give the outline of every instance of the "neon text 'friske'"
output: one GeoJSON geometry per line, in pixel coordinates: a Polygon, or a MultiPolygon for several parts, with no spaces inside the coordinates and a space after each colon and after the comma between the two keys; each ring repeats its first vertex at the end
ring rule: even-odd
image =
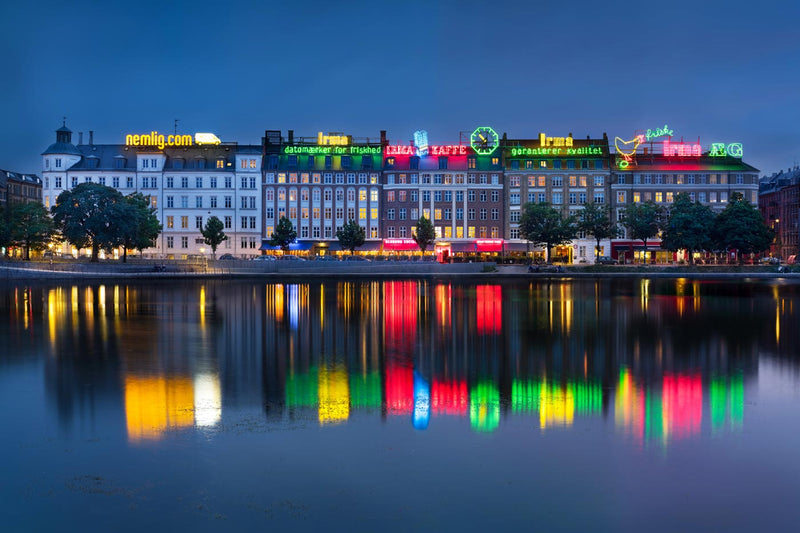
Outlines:
{"type": "Polygon", "coordinates": [[[166,136],[155,131],[151,131],[150,133],[142,135],[126,135],[125,142],[126,146],[152,146],[162,150],[167,146],[193,146],[193,137],[190,135],[170,135],[166,136]]]}
{"type": "Polygon", "coordinates": [[[566,137],[547,137],[544,133],[540,133],[539,136],[540,147],[573,147],[573,139],[571,134],[566,137]]]}
{"type": "Polygon", "coordinates": [[[742,143],[731,143],[727,145],[724,143],[712,143],[709,156],[714,157],[723,157],[728,156],[738,158],[743,158],[743,148],[742,143]]]}
{"type": "Polygon", "coordinates": [[[656,128],[655,130],[647,129],[645,136],[648,141],[655,138],[665,136],[671,137],[673,134],[673,130],[669,129],[666,123],[663,128],[656,128]]]}

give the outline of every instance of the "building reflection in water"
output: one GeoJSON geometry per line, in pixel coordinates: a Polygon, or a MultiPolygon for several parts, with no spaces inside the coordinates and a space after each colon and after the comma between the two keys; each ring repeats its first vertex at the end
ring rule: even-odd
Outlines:
{"type": "Polygon", "coordinates": [[[132,442],[147,442],[191,427],[212,428],[223,422],[227,412],[260,404],[269,420],[309,414],[322,426],[345,423],[359,412],[381,419],[408,420],[409,426],[424,431],[442,417],[462,418],[476,432],[500,431],[506,418],[524,419],[542,430],[566,430],[582,420],[608,422],[637,444],[669,444],[708,433],[739,431],[744,426],[747,385],[756,378],[759,355],[787,359],[800,346],[793,308],[800,291],[795,285],[710,283],[682,280],[551,281],[471,285],[467,283],[399,280],[256,285],[244,282],[216,281],[170,285],[72,285],[5,289],[0,294],[9,348],[5,361],[32,353],[48,353],[44,366],[46,392],[64,431],[77,431],[93,425],[104,402],[123,417],[116,422],[132,442]]]}

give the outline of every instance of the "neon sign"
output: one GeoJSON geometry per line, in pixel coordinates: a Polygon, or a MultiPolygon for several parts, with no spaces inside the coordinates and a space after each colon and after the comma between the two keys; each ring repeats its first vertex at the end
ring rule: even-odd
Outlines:
{"type": "Polygon", "coordinates": [[[310,146],[288,146],[284,147],[284,154],[335,155],[381,155],[381,147],[359,146],[345,146],[327,145],[323,146],[315,145],[310,146]]]}
{"type": "Polygon", "coordinates": [[[139,135],[126,135],[125,142],[126,146],[155,146],[162,150],[166,146],[193,146],[193,139],[192,135],[172,135],[166,136],[155,131],[151,131],[149,134],[139,135]]]}
{"type": "Polygon", "coordinates": [[[723,157],[728,156],[738,158],[743,158],[743,148],[742,143],[731,143],[726,146],[725,143],[712,143],[709,156],[714,157],[723,157]]]}
{"type": "Polygon", "coordinates": [[[219,138],[215,134],[211,133],[196,133],[194,139],[196,144],[202,145],[203,144],[208,144],[219,145],[221,142],[219,138]]]}
{"type": "Polygon", "coordinates": [[[571,133],[566,137],[547,137],[544,133],[540,133],[539,136],[540,147],[547,147],[551,146],[556,147],[573,147],[573,139],[571,133]]]}
{"type": "Polygon", "coordinates": [[[665,140],[663,144],[663,155],[668,157],[672,156],[685,157],[700,157],[702,150],[700,144],[680,143],[670,143],[670,140],[665,140]]]}
{"type": "Polygon", "coordinates": [[[648,141],[655,138],[665,136],[671,137],[673,134],[673,130],[669,129],[666,123],[663,128],[658,128],[654,130],[648,129],[646,132],[645,136],[648,141]]]}
{"type": "Polygon", "coordinates": [[[333,134],[323,135],[323,132],[318,132],[317,141],[319,145],[350,145],[350,137],[345,135],[341,135],[333,134]]]}
{"type": "Polygon", "coordinates": [[[428,134],[426,130],[418,130],[413,133],[414,143],[416,147],[418,155],[423,156],[428,155],[428,134]]]}
{"type": "Polygon", "coordinates": [[[615,137],[615,148],[618,155],[622,156],[622,160],[618,160],[617,165],[623,169],[628,167],[632,162],[638,146],[643,142],[644,136],[640,135],[636,135],[632,140],[626,141],[619,137],[615,137]]]}
{"type": "Polygon", "coordinates": [[[511,157],[526,156],[559,155],[575,156],[586,155],[603,155],[603,148],[595,145],[576,148],[539,148],[519,147],[511,148],[511,157]]]}
{"type": "MultiPolygon", "coordinates": [[[[432,145],[428,147],[428,155],[436,156],[467,155],[467,145],[432,145]]],[[[383,154],[387,156],[406,155],[408,156],[417,155],[417,150],[415,146],[407,145],[387,145],[383,154]]]]}

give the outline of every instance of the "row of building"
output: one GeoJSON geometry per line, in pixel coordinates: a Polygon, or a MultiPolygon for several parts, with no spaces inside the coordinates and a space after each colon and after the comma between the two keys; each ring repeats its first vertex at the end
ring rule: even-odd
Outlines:
{"type": "MultiPolygon", "coordinates": [[[[579,138],[570,133],[542,133],[531,139],[511,139],[488,126],[460,133],[450,145],[429,144],[426,131],[413,132],[407,140],[389,139],[385,131],[367,139],[339,133],[296,136],[293,131],[266,130],[260,146],[221,141],[213,134],[166,135],[155,132],[127,136],[117,144],[94,144],[93,133],[73,144],[71,131],[64,125],[56,131],[56,142],[43,151],[42,202],[50,208],[61,193],[87,181],[112,186],[124,194],[139,192],[149,196],[164,228],[155,248],[146,252],[154,257],[181,258],[208,253],[199,230],[212,215],[223,221],[228,238],[217,252],[248,258],[270,250],[267,242],[281,216],[289,218],[297,231],[296,253],[317,255],[339,251],[335,230],[353,218],[365,229],[367,240],[361,253],[418,253],[413,237],[417,220],[424,215],[433,222],[437,236],[436,252],[442,257],[467,254],[521,254],[534,251],[520,234],[521,209],[526,202],[548,202],[566,215],[578,213],[588,201],[607,205],[618,220],[628,204],[651,200],[668,207],[678,193],[686,192],[694,199],[721,211],[732,193],[740,191],[749,202],[758,203],[759,183],[758,170],[744,162],[742,144],[726,140],[704,144],[679,140],[667,126],[639,131],[610,141],[608,136],[579,138]]],[[[602,254],[622,259],[656,253],[658,260],[676,259],[653,242],[647,246],[624,237],[602,243],[602,254]]],[[[595,243],[591,236],[580,235],[571,245],[557,247],[552,256],[570,262],[593,261],[595,243]]]]}

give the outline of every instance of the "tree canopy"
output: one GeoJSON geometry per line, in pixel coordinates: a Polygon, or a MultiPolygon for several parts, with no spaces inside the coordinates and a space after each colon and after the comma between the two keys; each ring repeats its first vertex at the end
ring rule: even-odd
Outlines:
{"type": "Polygon", "coordinates": [[[211,216],[207,221],[201,232],[204,238],[204,243],[211,247],[212,251],[212,256],[215,260],[216,251],[217,247],[229,237],[224,233],[224,224],[217,216],[211,216]]]}
{"type": "Polygon", "coordinates": [[[162,226],[156,215],[156,209],[151,206],[149,198],[140,193],[134,193],[124,197],[123,201],[114,205],[117,214],[114,218],[114,226],[117,232],[118,245],[123,246],[123,262],[127,262],[127,251],[132,248],[140,251],[155,246],[156,241],[162,230],[162,226]]]}
{"type": "Polygon", "coordinates": [[[44,250],[52,240],[56,232],[54,222],[47,210],[43,205],[37,202],[14,202],[9,208],[10,213],[9,230],[9,244],[24,248],[24,260],[30,260],[30,250],[44,250]]]}
{"type": "Polygon", "coordinates": [[[651,201],[640,203],[633,203],[628,205],[625,210],[624,226],[628,229],[630,238],[636,240],[642,240],[646,251],[647,240],[657,236],[661,230],[663,221],[663,208],[651,201]]]}
{"type": "Polygon", "coordinates": [[[288,252],[289,245],[295,241],[297,237],[297,233],[293,226],[292,222],[287,218],[282,216],[270,238],[269,242],[270,246],[279,246],[284,253],[288,252]]]}
{"type": "Polygon", "coordinates": [[[694,252],[712,249],[713,245],[712,237],[714,224],[714,213],[709,207],[697,202],[692,202],[689,194],[684,192],[677,194],[670,210],[669,216],[664,226],[662,237],[662,248],[672,251],[685,250],[689,257],[689,263],[694,264],[694,252]]]}
{"type": "Polygon", "coordinates": [[[424,216],[423,216],[418,219],[416,232],[412,234],[414,240],[424,254],[428,247],[435,243],[436,236],[434,227],[430,219],[424,216]]]}
{"type": "Polygon", "coordinates": [[[577,230],[574,217],[563,217],[560,211],[554,208],[548,203],[526,203],[522,208],[522,213],[520,221],[520,234],[526,239],[536,246],[544,246],[546,262],[550,262],[550,249],[555,246],[569,242],[576,236],[577,230]]]}
{"type": "Polygon", "coordinates": [[[361,226],[353,219],[352,219],[337,230],[336,235],[342,248],[350,250],[352,256],[354,253],[355,249],[363,245],[365,241],[366,237],[365,229],[361,226]]]}
{"type": "Polygon", "coordinates": [[[91,262],[98,261],[99,249],[108,249],[119,244],[120,222],[117,218],[120,212],[115,206],[124,201],[123,196],[116,189],[95,183],[84,183],[61,193],[58,197],[52,211],[56,225],[66,240],[77,248],[92,248],[91,262]]]}
{"type": "Polygon", "coordinates": [[[617,223],[612,221],[609,206],[598,204],[591,202],[584,205],[583,209],[578,215],[577,227],[579,231],[583,231],[588,235],[592,235],[596,241],[595,252],[596,260],[600,254],[600,242],[605,239],[611,239],[617,237],[619,233],[617,223]]]}
{"type": "Polygon", "coordinates": [[[757,209],[738,192],[731,193],[727,207],[716,217],[714,228],[714,239],[720,246],[730,250],[737,250],[739,254],[739,262],[744,261],[741,254],[758,253],[768,248],[774,237],[773,230],[766,225],[757,209]]]}

